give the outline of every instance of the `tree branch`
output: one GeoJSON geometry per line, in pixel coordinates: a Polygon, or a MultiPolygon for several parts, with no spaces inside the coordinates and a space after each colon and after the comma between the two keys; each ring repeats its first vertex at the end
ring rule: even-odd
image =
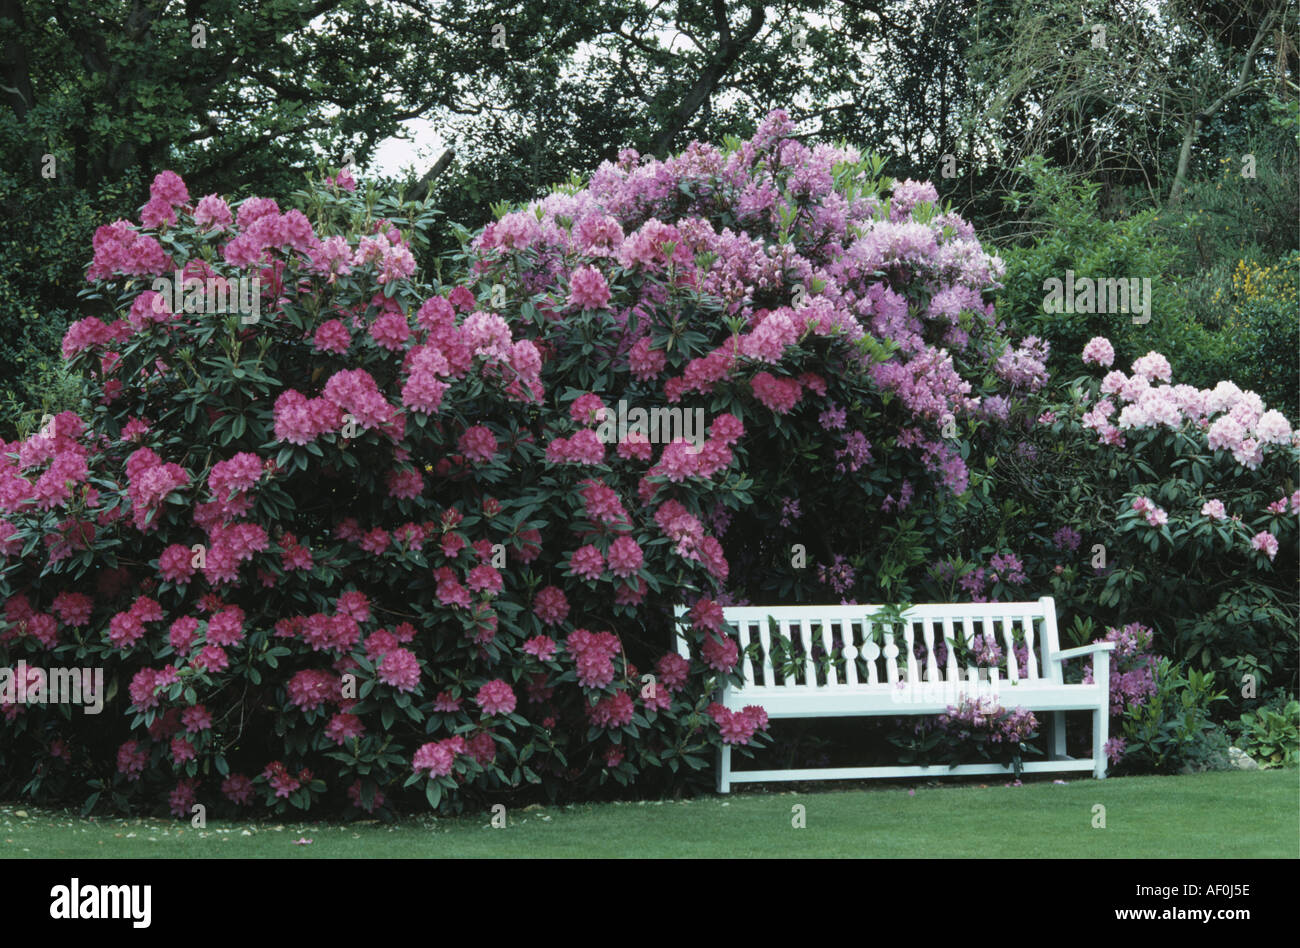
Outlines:
{"type": "Polygon", "coordinates": [[[1249,49],[1245,54],[1236,83],[1207,107],[1193,117],[1186,127],[1181,145],[1176,173],[1167,202],[1167,207],[1172,208],[1179,203],[1185,188],[1185,181],[1190,161],[1191,150],[1200,129],[1211,117],[1231,99],[1242,93],[1255,84],[1248,80],[1254,61],[1265,36],[1270,31],[1279,8],[1274,5],[1269,11],[1260,25],[1249,49]]]}

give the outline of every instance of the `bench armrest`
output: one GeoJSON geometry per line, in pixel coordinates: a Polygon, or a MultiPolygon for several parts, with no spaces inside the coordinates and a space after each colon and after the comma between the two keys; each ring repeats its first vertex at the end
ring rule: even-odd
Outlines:
{"type": "Polygon", "coordinates": [[[1058,661],[1104,651],[1109,652],[1115,648],[1116,642],[1100,642],[1066,650],[1054,652],[1051,660],[1058,661]]]}

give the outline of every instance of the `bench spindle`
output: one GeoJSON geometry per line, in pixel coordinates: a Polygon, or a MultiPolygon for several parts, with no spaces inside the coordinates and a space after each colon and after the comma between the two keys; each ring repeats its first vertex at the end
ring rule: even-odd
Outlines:
{"type": "Polygon", "coordinates": [[[754,671],[749,648],[751,640],[750,623],[747,619],[737,623],[737,629],[741,651],[743,657],[742,672],[746,684],[751,687],[755,685],[754,671]]]}
{"type": "Polygon", "coordinates": [[[1012,620],[1009,616],[1002,616],[1002,628],[1006,651],[1007,670],[1009,681],[1013,684],[1018,683],[1020,677],[1014,647],[1014,640],[1012,620]]]}
{"type": "Polygon", "coordinates": [[[1024,616],[1022,620],[1024,637],[1027,655],[1027,672],[1031,680],[1038,680],[1040,676],[1035,650],[1034,620],[1032,616],[1024,616]]]}
{"type": "Polygon", "coordinates": [[[833,638],[830,619],[821,621],[821,630],[822,646],[825,652],[827,669],[826,674],[826,683],[828,687],[838,686],[838,679],[835,659],[833,649],[833,638]]]}
{"type": "Polygon", "coordinates": [[[759,638],[762,650],[762,661],[763,681],[764,687],[773,687],[775,683],[775,672],[772,657],[769,623],[765,620],[760,620],[758,624],[759,632],[759,638]]]}
{"type": "Polygon", "coordinates": [[[927,620],[922,622],[922,633],[926,651],[925,668],[926,674],[925,681],[933,683],[938,679],[938,672],[935,654],[934,630],[931,622],[927,620]]]}
{"type": "Polygon", "coordinates": [[[849,687],[856,687],[859,683],[857,668],[857,662],[858,648],[855,642],[854,629],[855,623],[850,620],[844,620],[841,624],[843,643],[842,647],[844,662],[845,684],[849,687]]]}
{"type": "Polygon", "coordinates": [[[942,620],[942,633],[947,652],[946,661],[946,682],[956,685],[960,682],[960,674],[957,662],[952,617],[945,615],[942,620]]]}
{"type": "Polygon", "coordinates": [[[918,684],[917,663],[915,652],[915,635],[912,621],[908,618],[904,623],[904,639],[906,646],[906,675],[909,688],[918,684]]]}
{"type": "Polygon", "coordinates": [[[895,687],[900,680],[900,674],[898,666],[899,649],[895,642],[892,626],[885,623],[883,635],[885,643],[883,653],[886,659],[887,684],[895,687]]]}

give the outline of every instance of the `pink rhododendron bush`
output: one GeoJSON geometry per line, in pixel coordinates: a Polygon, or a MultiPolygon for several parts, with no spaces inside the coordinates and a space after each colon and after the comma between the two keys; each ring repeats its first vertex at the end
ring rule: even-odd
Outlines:
{"type": "MultiPolygon", "coordinates": [[[[663,163],[625,152],[599,169],[585,187],[571,186],[502,216],[466,244],[464,258],[481,294],[495,287],[505,308],[533,326],[549,355],[541,374],[548,389],[597,394],[617,421],[638,410],[665,408],[708,419],[730,416],[743,422],[744,435],[723,450],[706,439],[698,452],[669,444],[650,472],[699,490],[723,485],[704,523],[725,554],[726,570],[714,572],[727,602],[878,601],[919,565],[917,523],[933,528],[934,507],[981,482],[984,451],[1013,408],[1045,384],[1046,343],[1031,337],[1012,345],[991,304],[1002,267],[957,214],[940,209],[933,185],[881,178],[881,161],[850,149],[796,142],[789,118],[774,111],[750,140],[718,148],[698,143],[663,163]]],[[[652,458],[634,430],[618,453],[639,450],[652,458]]],[[[639,499],[653,498],[654,475],[638,488],[639,499]]]]}
{"type": "MultiPolygon", "coordinates": [[[[709,493],[663,479],[650,508],[627,485],[641,455],[607,453],[586,427],[563,443],[548,432],[564,414],[538,380],[544,353],[464,289],[433,291],[413,281],[421,221],[405,231],[348,190],[348,180],[296,197],[303,210],[252,197],[233,208],[217,195],[194,200],[176,174],[157,177],[140,228],[122,220],[97,232],[89,275],[100,314],[76,322],[64,339],[64,355],[85,377],[87,411],[60,415],[0,454],[1,666],[27,670],[2,707],[0,753],[7,787],[41,799],[83,798],[190,813],[191,806],[376,808],[412,800],[459,804],[463,793],[546,783],[548,789],[699,770],[720,742],[745,745],[762,738],[764,714],[710,708],[713,676],[730,673],[737,659],[708,600],[694,611],[696,660],[679,659],[664,625],[653,642],[614,620],[618,611],[632,615],[667,584],[704,586],[725,566],[698,519],[709,493]],[[103,671],[102,712],[45,703],[60,668],[103,671]],[[531,470],[546,488],[525,503],[512,481],[531,470]]],[[[738,420],[719,416],[710,427],[709,449],[723,453],[742,431],[738,420]]]]}
{"type": "Polygon", "coordinates": [[[653,789],[704,769],[722,742],[747,750],[763,741],[767,717],[756,707],[733,713],[711,702],[715,687],[739,662],[717,601],[783,576],[786,594],[831,567],[837,538],[894,537],[909,506],[966,490],[973,433],[1043,382],[1041,342],[1007,345],[987,299],[1000,269],[958,216],[935,209],[932,187],[880,178],[880,163],[844,149],[796,143],[786,116],[775,112],[749,142],[693,147],[665,163],[625,154],[590,179],[503,217],[466,242],[464,280],[430,286],[415,271],[429,212],[360,196],[347,174],[294,197],[287,211],[270,198],[193,197],[176,174],[160,173],[137,223],[120,221],[96,233],[85,317],[69,329],[62,351],[85,381],[85,405],[0,451],[0,666],[20,668],[25,700],[4,702],[0,751],[6,788],[36,798],[190,813],[195,802],[226,809],[456,806],[516,788],[588,796],[610,781],[653,789]],[[104,672],[103,711],[43,702],[70,669],[104,672]],[[804,515],[827,531],[804,533],[808,563],[793,563],[785,540],[749,545],[745,538],[804,515]],[[673,606],[686,604],[689,660],[678,657],[670,625],[673,606]]]}

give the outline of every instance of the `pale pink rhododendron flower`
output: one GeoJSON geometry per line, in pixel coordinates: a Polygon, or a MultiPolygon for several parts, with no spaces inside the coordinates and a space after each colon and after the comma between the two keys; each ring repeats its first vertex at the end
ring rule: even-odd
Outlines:
{"type": "Polygon", "coordinates": [[[1093,363],[1103,367],[1110,367],[1114,361],[1114,350],[1109,340],[1104,337],[1095,337],[1088,342],[1083,351],[1082,358],[1085,363],[1093,363]]]}
{"type": "Polygon", "coordinates": [[[1215,520],[1223,520],[1227,516],[1224,504],[1221,500],[1213,499],[1205,503],[1201,508],[1200,513],[1215,520]]]}
{"type": "Polygon", "coordinates": [[[1279,544],[1277,539],[1270,531],[1261,531],[1254,536],[1251,541],[1252,548],[1258,551],[1263,552],[1268,556],[1269,560],[1273,560],[1276,556],[1279,549],[1279,544]]]}

